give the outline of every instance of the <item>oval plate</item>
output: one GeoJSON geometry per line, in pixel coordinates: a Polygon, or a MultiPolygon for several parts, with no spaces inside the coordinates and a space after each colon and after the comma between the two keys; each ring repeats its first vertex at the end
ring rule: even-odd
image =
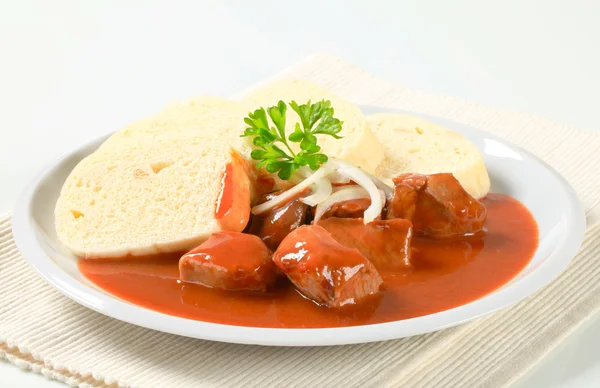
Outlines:
{"type": "MultiPolygon", "coordinates": [[[[503,193],[518,199],[531,211],[539,226],[539,246],[529,264],[509,283],[492,293],[475,301],[446,311],[415,318],[387,323],[339,328],[309,329],[283,329],[244,327],[210,323],[171,316],[134,305],[105,292],[87,280],[78,270],[76,257],[58,242],[54,227],[54,207],[63,183],[70,172],[80,160],[95,150],[107,137],[100,138],[70,153],[42,171],[24,191],[18,202],[13,215],[13,231],[17,246],[26,260],[45,280],[66,296],[85,306],[108,316],[143,327],[179,335],[223,342],[280,346],[317,346],[361,343],[393,339],[426,333],[454,326],[477,318],[518,302],[548,284],[564,270],[576,254],[581,244],[585,229],[585,214],[576,194],[564,179],[552,168],[531,154],[490,134],[471,127],[434,117],[419,115],[425,119],[461,133],[476,145],[482,153],[492,182],[492,192],[503,193]]],[[[391,110],[368,107],[361,107],[365,114],[391,110]]]]}

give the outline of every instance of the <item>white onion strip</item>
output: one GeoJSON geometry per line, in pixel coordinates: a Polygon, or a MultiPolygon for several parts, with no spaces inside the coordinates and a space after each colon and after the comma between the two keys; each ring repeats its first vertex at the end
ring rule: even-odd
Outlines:
{"type": "MultiPolygon", "coordinates": [[[[359,172],[360,171],[370,178],[377,188],[383,191],[387,199],[391,199],[393,192],[393,188],[386,184],[382,180],[367,172],[359,168],[359,172]]],[[[329,178],[332,183],[347,183],[351,180],[349,177],[345,177],[345,180],[343,175],[336,171],[331,174],[329,178]]],[[[340,167],[347,167],[358,168],[346,162],[337,159],[333,159],[331,163],[340,167]]]]}
{"type": "Polygon", "coordinates": [[[289,181],[290,181],[295,184],[297,184],[301,182],[312,174],[312,171],[307,167],[306,166],[302,166],[290,177],[289,181]]]}
{"type": "Polygon", "coordinates": [[[364,172],[373,182],[376,186],[379,189],[384,192],[386,198],[389,199],[392,197],[394,190],[380,179],[366,172],[364,172]]]}
{"type": "Polygon", "coordinates": [[[379,190],[369,176],[362,170],[346,162],[335,160],[331,163],[337,168],[339,173],[348,177],[366,190],[369,194],[371,201],[371,205],[364,211],[364,225],[376,219],[380,215],[381,211],[385,204],[385,200],[382,200],[379,190]]]}
{"type": "MultiPolygon", "coordinates": [[[[316,208],[314,221],[318,222],[321,218],[334,204],[351,200],[360,199],[370,199],[371,197],[369,193],[363,187],[356,185],[343,187],[332,194],[324,201],[318,204],[316,208]]],[[[383,191],[379,191],[379,196],[382,201],[386,200],[383,191]]]]}
{"type": "Polygon", "coordinates": [[[251,212],[256,215],[261,214],[276,206],[286,202],[291,199],[316,182],[330,174],[333,170],[328,164],[324,164],[314,173],[290,189],[275,197],[270,200],[263,203],[252,208],[251,212]]]}
{"type": "MultiPolygon", "coordinates": [[[[334,186],[333,187],[333,193],[342,190],[349,188],[354,188],[359,187],[357,188],[361,188],[363,187],[355,184],[351,184],[353,185],[334,186]]],[[[379,190],[380,198],[381,196],[383,202],[384,201],[387,199],[383,190],[379,190]]],[[[366,198],[370,198],[370,196],[368,197],[364,197],[366,198]]],[[[366,190],[363,192],[367,193],[366,190]]]]}
{"type": "Polygon", "coordinates": [[[252,213],[258,215],[292,199],[307,188],[311,187],[312,193],[300,200],[310,206],[317,206],[315,220],[319,219],[334,203],[361,198],[371,198],[371,203],[364,213],[364,223],[366,224],[376,219],[385,205],[386,199],[391,197],[393,190],[379,179],[348,163],[337,159],[332,159],[312,174],[306,167],[296,172],[294,179],[298,183],[290,189],[264,203],[251,208],[252,213]],[[341,188],[333,188],[331,183],[347,183],[353,180],[357,185],[341,188]],[[304,177],[306,179],[298,181],[304,177]]]}
{"type": "Polygon", "coordinates": [[[341,174],[336,171],[335,171],[331,174],[330,174],[328,178],[332,184],[346,184],[350,182],[351,180],[350,178],[341,174]]]}
{"type": "Polygon", "coordinates": [[[321,178],[314,183],[311,187],[313,191],[311,195],[300,199],[300,201],[310,206],[315,206],[324,201],[328,197],[329,197],[333,190],[331,182],[328,178],[321,178]]]}

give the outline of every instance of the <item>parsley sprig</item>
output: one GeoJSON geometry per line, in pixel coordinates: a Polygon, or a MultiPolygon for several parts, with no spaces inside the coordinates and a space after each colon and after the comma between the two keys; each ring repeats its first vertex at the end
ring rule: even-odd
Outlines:
{"type": "Polygon", "coordinates": [[[309,100],[306,104],[299,105],[294,101],[288,104],[298,115],[301,122],[296,124],[293,132],[286,137],[286,116],[287,106],[283,101],[279,101],[277,105],[265,108],[261,108],[249,113],[244,122],[249,125],[242,137],[253,137],[252,141],[255,147],[251,154],[252,159],[259,161],[257,168],[265,167],[269,173],[278,173],[279,178],[288,180],[299,167],[308,165],[312,170],[316,170],[329,159],[327,155],[318,152],[322,149],[317,143],[317,134],[332,136],[337,139],[342,138],[338,134],[342,129],[343,122],[334,117],[334,111],[330,101],[323,100],[314,104],[309,100]],[[299,143],[300,151],[294,152],[289,143],[299,143]],[[269,124],[269,117],[273,125],[269,124]]]}

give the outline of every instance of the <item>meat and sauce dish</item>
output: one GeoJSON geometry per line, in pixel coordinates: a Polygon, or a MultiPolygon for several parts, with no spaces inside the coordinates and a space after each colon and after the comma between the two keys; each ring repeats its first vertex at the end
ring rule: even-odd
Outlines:
{"type": "MultiPolygon", "coordinates": [[[[58,217],[63,198],[57,206],[57,229],[67,245],[81,256],[79,267],[88,279],[101,288],[127,301],[164,313],[192,319],[225,324],[264,327],[335,327],[378,323],[410,318],[442,311],[473,301],[503,286],[527,265],[537,248],[537,225],[528,210],[517,200],[501,194],[475,192],[472,187],[465,187],[456,163],[445,171],[433,172],[399,170],[395,175],[390,172],[394,165],[383,156],[377,167],[355,164],[341,152],[324,153],[328,140],[343,139],[345,122],[336,119],[330,101],[313,104],[289,103],[300,119],[297,123],[285,123],[286,107],[284,103],[251,112],[243,121],[247,128],[240,139],[252,143],[247,153],[232,145],[210,181],[217,189],[212,197],[203,199],[211,206],[209,216],[193,216],[197,223],[215,225],[195,234],[185,233],[166,244],[153,237],[140,249],[129,248],[121,254],[101,244],[107,239],[96,237],[98,221],[91,231],[80,232],[87,224],[78,224],[82,249],[75,248],[77,238],[68,236],[58,217]],[[286,137],[285,130],[290,124],[293,132],[286,137]]],[[[174,216],[166,227],[162,217],[155,216],[155,230],[185,228],[174,216]]],[[[137,225],[147,212],[164,214],[161,207],[137,211],[127,225],[137,225]]],[[[146,186],[142,173],[137,172],[133,185],[141,192],[154,190],[156,183],[146,186]]],[[[129,220],[128,209],[122,206],[113,219],[115,233],[123,219],[129,220]]],[[[74,199],[69,205],[74,222],[89,216],[91,207],[72,213],[74,199]]]]}

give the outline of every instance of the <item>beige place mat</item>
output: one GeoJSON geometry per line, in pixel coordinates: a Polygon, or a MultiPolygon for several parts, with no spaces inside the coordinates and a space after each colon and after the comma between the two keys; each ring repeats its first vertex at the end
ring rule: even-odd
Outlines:
{"type": "Polygon", "coordinates": [[[340,59],[326,55],[316,55],[284,72],[284,76],[310,79],[357,103],[396,108],[434,115],[490,131],[531,151],[549,163],[569,180],[585,203],[589,227],[582,249],[568,270],[549,286],[513,307],[464,325],[431,334],[385,342],[347,346],[312,348],[280,348],[227,344],[185,338],[137,327],[109,318],[80,306],[58,293],[34,273],[15,248],[10,229],[10,216],[0,217],[0,356],[16,364],[70,384],[82,386],[197,387],[399,387],[502,387],[514,381],[586,319],[600,310],[600,227],[597,223],[600,200],[600,182],[587,171],[600,168],[600,135],[563,126],[522,113],[491,109],[456,99],[415,92],[376,78],[340,59]]]}

